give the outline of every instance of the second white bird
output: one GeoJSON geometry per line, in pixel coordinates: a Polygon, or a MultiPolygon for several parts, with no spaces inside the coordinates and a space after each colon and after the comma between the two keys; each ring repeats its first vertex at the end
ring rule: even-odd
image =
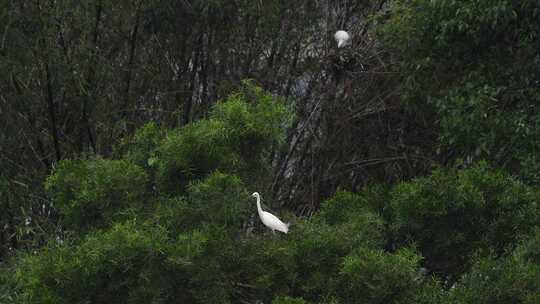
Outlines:
{"type": "Polygon", "coordinates": [[[336,32],[334,36],[335,39],[338,44],[338,48],[340,48],[348,44],[350,39],[350,36],[346,31],[340,30],[336,32]]]}

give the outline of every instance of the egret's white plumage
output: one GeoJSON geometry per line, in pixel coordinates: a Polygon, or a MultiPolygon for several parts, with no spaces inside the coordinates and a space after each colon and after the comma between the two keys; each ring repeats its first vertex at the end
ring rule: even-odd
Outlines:
{"type": "Polygon", "coordinates": [[[260,202],[260,196],[258,192],[255,192],[251,195],[256,198],[257,202],[257,207],[259,216],[264,225],[271,229],[274,233],[275,229],[284,233],[288,233],[288,229],[289,225],[284,223],[274,215],[268,212],[262,210],[260,202]]]}
{"type": "Polygon", "coordinates": [[[336,32],[334,36],[335,39],[338,44],[338,48],[342,47],[348,44],[349,40],[350,40],[350,36],[346,31],[340,30],[336,32]]]}

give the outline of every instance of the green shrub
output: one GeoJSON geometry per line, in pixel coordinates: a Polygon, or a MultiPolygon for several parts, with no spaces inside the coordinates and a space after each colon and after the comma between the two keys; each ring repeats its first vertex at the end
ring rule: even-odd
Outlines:
{"type": "Polygon", "coordinates": [[[239,230],[247,219],[248,215],[254,213],[256,209],[255,204],[251,203],[250,197],[240,178],[233,175],[224,174],[219,172],[215,172],[203,181],[191,184],[188,188],[188,195],[191,208],[199,209],[204,215],[205,220],[209,223],[239,230]]]}
{"type": "Polygon", "coordinates": [[[153,122],[149,122],[142,127],[136,130],[132,138],[128,138],[124,139],[118,148],[122,153],[123,158],[143,168],[148,169],[153,166],[155,159],[154,153],[156,148],[164,137],[164,130],[158,126],[153,122]]]}
{"type": "Polygon", "coordinates": [[[538,227],[534,232],[522,241],[515,251],[515,255],[521,259],[528,262],[535,264],[540,265],[540,230],[538,227]]]}
{"type": "Polygon", "coordinates": [[[214,225],[219,226],[233,233],[237,233],[245,223],[249,215],[256,212],[255,204],[251,204],[248,193],[240,179],[236,176],[218,172],[214,172],[205,179],[201,181],[197,181],[189,185],[186,196],[164,199],[157,204],[156,210],[151,221],[156,224],[166,227],[173,236],[178,233],[189,230],[198,229],[205,225],[214,225]]]}
{"type": "Polygon", "coordinates": [[[228,288],[225,265],[234,264],[230,254],[234,249],[230,238],[222,230],[209,227],[182,233],[170,238],[164,229],[129,222],[125,224],[115,225],[108,231],[100,231],[88,234],[79,244],[51,245],[43,250],[37,255],[26,255],[18,261],[13,281],[19,293],[13,293],[15,302],[28,303],[169,303],[173,302],[194,303],[230,303],[232,289],[228,288]]]}
{"type": "Polygon", "coordinates": [[[163,232],[157,229],[153,230],[142,230],[135,227],[135,223],[116,225],[108,232],[91,233],[78,245],[66,245],[56,246],[52,245],[42,250],[39,255],[27,255],[20,260],[14,276],[17,283],[22,291],[20,298],[21,302],[28,303],[118,303],[124,302],[143,303],[161,300],[165,297],[173,295],[172,289],[181,287],[175,285],[175,278],[178,274],[172,277],[168,266],[169,262],[166,255],[167,247],[163,232]]]}
{"type": "Polygon", "coordinates": [[[252,238],[241,246],[239,258],[239,268],[236,272],[236,276],[253,287],[255,293],[254,298],[260,299],[264,302],[269,302],[275,297],[279,295],[288,295],[292,294],[298,270],[295,253],[296,253],[295,246],[292,242],[288,241],[285,235],[268,237],[252,238]]]}
{"type": "Polygon", "coordinates": [[[347,222],[337,225],[329,225],[318,218],[296,223],[290,237],[291,247],[294,248],[297,272],[295,274],[295,289],[309,301],[319,301],[337,287],[338,281],[339,266],[343,258],[355,250],[362,247],[375,248],[381,248],[384,242],[383,229],[383,222],[375,215],[366,211],[365,213],[357,213],[347,222]]]}
{"type": "Polygon", "coordinates": [[[13,277],[13,273],[15,270],[15,263],[11,263],[7,264],[0,263],[0,303],[14,303],[17,294],[21,292],[21,290],[17,288],[16,283],[13,277]]]}
{"type": "Polygon", "coordinates": [[[157,158],[156,162],[157,170],[156,178],[159,189],[162,193],[166,193],[179,194],[184,192],[189,182],[203,178],[215,170],[222,170],[230,172],[234,172],[236,167],[238,166],[239,158],[225,143],[225,131],[223,123],[215,120],[202,120],[173,131],[168,134],[157,149],[157,158]]]}
{"type": "Polygon", "coordinates": [[[359,194],[343,191],[338,191],[334,196],[322,203],[320,211],[317,216],[324,220],[327,223],[331,225],[342,224],[350,221],[357,217],[367,216],[369,215],[376,216],[371,209],[371,205],[369,201],[370,197],[364,196],[363,193],[359,194]]]}
{"type": "Polygon", "coordinates": [[[537,1],[484,1],[412,0],[408,1],[393,1],[376,19],[378,37],[383,45],[400,58],[399,71],[402,78],[400,95],[407,109],[430,121],[439,138],[439,144],[434,146],[433,152],[449,156],[451,161],[473,157],[489,160],[513,172],[529,183],[534,184],[539,182],[536,168],[540,168],[540,164],[535,156],[540,146],[540,112],[537,105],[540,100],[540,90],[538,84],[540,58],[537,47],[540,43],[540,24],[537,20],[540,7],[537,1]]]}
{"type": "Polygon", "coordinates": [[[482,258],[475,263],[471,271],[463,276],[462,280],[456,284],[456,288],[451,291],[451,303],[476,304],[496,304],[517,303],[530,304],[537,303],[540,298],[540,265],[536,263],[532,263],[512,256],[502,259],[496,259],[492,257],[482,258]]]}
{"type": "Polygon", "coordinates": [[[279,296],[281,297],[276,297],[272,302],[272,304],[307,304],[307,302],[300,298],[294,298],[285,296],[283,297],[279,296]]]}
{"type": "Polygon", "coordinates": [[[191,230],[198,226],[202,221],[203,214],[198,210],[190,206],[190,205],[186,198],[182,196],[170,198],[162,198],[156,202],[156,208],[149,220],[149,225],[158,225],[166,228],[170,234],[170,237],[174,237],[180,233],[191,230]]]}
{"type": "Polygon", "coordinates": [[[243,90],[214,105],[208,119],[201,120],[169,132],[165,138],[156,149],[155,157],[152,161],[157,169],[157,183],[162,193],[182,194],[189,182],[203,178],[215,170],[238,174],[255,182],[268,176],[268,164],[264,157],[271,148],[282,141],[286,126],[290,120],[290,112],[280,100],[265,92],[260,88],[245,82],[243,90]]]}
{"type": "Polygon", "coordinates": [[[285,129],[291,121],[291,112],[281,100],[248,81],[244,81],[242,89],[239,92],[228,97],[225,101],[214,106],[211,112],[211,118],[223,122],[225,128],[227,133],[227,141],[229,145],[245,159],[249,160],[275,143],[279,143],[284,139],[285,129]]]}
{"type": "Polygon", "coordinates": [[[129,209],[134,210],[140,209],[144,203],[148,180],[147,175],[142,168],[124,160],[107,160],[98,158],[86,160],[62,160],[47,179],[45,187],[51,195],[55,206],[63,216],[63,222],[68,229],[84,232],[96,228],[109,226],[116,220],[123,217],[124,213],[129,209]]]}
{"type": "Polygon", "coordinates": [[[338,288],[338,293],[343,303],[411,303],[421,282],[417,268],[421,258],[413,252],[409,250],[401,250],[393,254],[386,253],[381,250],[362,248],[347,256],[343,261],[340,271],[340,278],[338,288]]]}
{"type": "Polygon", "coordinates": [[[446,276],[458,275],[467,269],[472,255],[479,250],[491,251],[499,255],[514,247],[520,237],[526,235],[540,223],[540,211],[536,203],[537,197],[535,191],[499,171],[493,170],[483,163],[462,171],[437,169],[431,176],[400,184],[393,189],[390,203],[393,214],[392,230],[399,244],[416,244],[425,258],[428,268],[446,276]]]}
{"type": "MultiPolygon", "coordinates": [[[[437,278],[433,277],[429,277],[424,275],[422,284],[415,292],[410,303],[419,304],[449,303],[448,300],[448,290],[444,289],[441,283],[437,278]]],[[[422,278],[422,273],[417,279],[422,278]]]]}
{"type": "Polygon", "coordinates": [[[327,296],[331,296],[338,283],[339,269],[343,258],[355,250],[363,247],[380,248],[384,242],[384,226],[382,220],[375,214],[364,208],[357,208],[352,202],[359,200],[357,195],[343,192],[338,194],[324,204],[325,211],[310,219],[295,221],[288,235],[283,234],[267,237],[248,238],[240,250],[240,265],[237,274],[241,281],[248,282],[256,291],[256,298],[265,302],[270,301],[279,295],[284,296],[290,295],[300,296],[303,300],[316,303],[325,300],[327,296]],[[343,212],[337,212],[337,206],[342,206],[343,212]]]}
{"type": "Polygon", "coordinates": [[[231,287],[232,283],[229,275],[228,267],[234,267],[235,263],[234,255],[235,249],[233,240],[228,232],[220,227],[212,225],[207,225],[201,228],[179,234],[172,242],[171,249],[169,252],[169,260],[173,262],[175,267],[169,270],[174,271],[174,277],[178,283],[173,293],[167,290],[172,299],[183,296],[192,299],[189,303],[231,303],[235,291],[231,287]]]}

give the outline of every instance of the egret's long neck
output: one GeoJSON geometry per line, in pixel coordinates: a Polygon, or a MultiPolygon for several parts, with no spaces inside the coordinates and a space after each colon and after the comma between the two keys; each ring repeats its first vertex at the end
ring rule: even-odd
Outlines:
{"type": "Polygon", "coordinates": [[[258,196],[256,197],[257,201],[257,207],[259,215],[260,216],[262,216],[263,212],[263,211],[260,204],[260,196],[258,196]]]}

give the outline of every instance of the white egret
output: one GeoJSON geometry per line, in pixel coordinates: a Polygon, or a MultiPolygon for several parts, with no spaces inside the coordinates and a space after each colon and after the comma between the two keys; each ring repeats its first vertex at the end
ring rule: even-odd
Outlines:
{"type": "Polygon", "coordinates": [[[258,192],[255,192],[251,195],[256,198],[257,202],[257,207],[259,216],[264,225],[271,229],[273,233],[276,230],[280,231],[284,233],[288,233],[288,229],[289,225],[282,222],[282,221],[272,214],[268,212],[262,210],[260,202],[260,196],[258,192]]]}
{"type": "Polygon", "coordinates": [[[346,31],[340,30],[336,32],[334,36],[335,39],[338,44],[338,48],[340,48],[348,44],[350,39],[350,36],[346,31]]]}

